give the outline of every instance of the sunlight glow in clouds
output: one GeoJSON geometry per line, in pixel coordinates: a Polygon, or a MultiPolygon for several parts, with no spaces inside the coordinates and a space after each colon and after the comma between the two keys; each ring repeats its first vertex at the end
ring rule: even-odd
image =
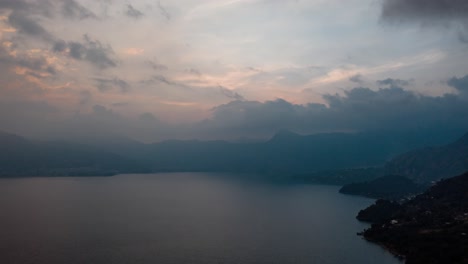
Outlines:
{"type": "Polygon", "coordinates": [[[0,0],[0,91],[3,102],[41,102],[57,110],[55,115],[44,114],[50,118],[62,123],[75,115],[92,114],[96,105],[103,106],[113,114],[134,119],[144,113],[150,113],[159,122],[183,125],[214,118],[214,110],[233,101],[250,101],[262,103],[283,99],[295,105],[319,103],[329,104],[325,96],[332,94],[342,95],[356,87],[368,87],[375,91],[381,86],[375,81],[387,79],[414,80],[404,88],[422,95],[439,95],[458,92],[445,83],[453,76],[465,76],[468,72],[467,45],[463,40],[466,22],[463,15],[454,17],[456,26],[443,27],[436,24],[422,28],[419,21],[413,22],[408,18],[395,18],[394,9],[409,4],[413,13],[410,17],[418,17],[418,10],[410,0],[402,0],[397,7],[386,4],[386,0],[314,1],[292,0],[194,0],[160,1],[136,0],[131,2],[120,0],[16,0],[0,0]]]}

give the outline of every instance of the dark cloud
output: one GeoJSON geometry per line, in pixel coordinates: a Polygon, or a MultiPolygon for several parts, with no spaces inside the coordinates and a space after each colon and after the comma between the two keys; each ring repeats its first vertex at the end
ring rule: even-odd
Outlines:
{"type": "Polygon", "coordinates": [[[162,64],[161,64],[156,61],[147,60],[146,62],[145,60],[145,64],[149,66],[153,69],[158,71],[160,70],[164,71],[169,69],[168,68],[166,65],[162,64]]]}
{"type": "MultiPolygon", "coordinates": [[[[437,131],[441,130],[463,132],[468,130],[468,100],[464,99],[456,94],[448,94],[436,97],[420,95],[400,88],[391,87],[377,90],[366,88],[357,88],[347,91],[342,95],[328,95],[324,97],[326,104],[294,104],[281,99],[265,102],[237,100],[214,107],[212,118],[193,124],[173,125],[159,121],[152,113],[144,113],[134,118],[123,117],[107,106],[95,105],[90,113],[82,114],[59,126],[43,118],[52,108],[41,109],[37,104],[34,108],[27,106],[23,108],[3,108],[0,101],[0,115],[0,124],[13,132],[40,133],[49,137],[55,133],[84,133],[81,127],[92,131],[113,132],[132,137],[151,141],[172,138],[198,138],[202,139],[247,137],[256,138],[267,137],[279,130],[286,129],[306,134],[311,133],[345,131],[437,131]],[[39,113],[29,113],[30,109],[39,113]]],[[[115,103],[114,108],[121,105],[115,103]]]]}
{"type": "Polygon", "coordinates": [[[360,84],[364,82],[363,77],[362,75],[358,74],[355,75],[350,77],[349,80],[350,81],[355,83],[359,83],[360,84]]]}
{"type": "Polygon", "coordinates": [[[47,76],[51,76],[57,73],[55,68],[48,63],[45,57],[40,54],[38,54],[33,57],[25,55],[19,52],[13,47],[9,51],[4,48],[6,47],[0,46],[0,63],[10,69],[17,67],[23,68],[27,70],[25,74],[41,79],[47,76]],[[15,56],[11,56],[10,53],[15,53],[15,56]]]}
{"type": "Polygon", "coordinates": [[[254,72],[261,73],[263,72],[263,70],[253,67],[249,66],[248,68],[247,66],[247,69],[254,72]]]}
{"type": "Polygon", "coordinates": [[[103,118],[111,117],[111,118],[116,116],[116,115],[112,110],[105,107],[106,106],[98,105],[94,105],[93,108],[93,114],[94,114],[98,117],[105,117],[103,118]]]}
{"type": "Polygon", "coordinates": [[[70,42],[68,43],[69,51],[69,55],[73,58],[79,60],[81,60],[85,58],[87,51],[87,50],[84,45],[78,42],[70,42]]]}
{"type": "Polygon", "coordinates": [[[158,8],[161,14],[165,19],[169,21],[171,19],[171,15],[170,14],[166,9],[161,3],[162,2],[158,1],[158,8]]]}
{"type": "Polygon", "coordinates": [[[85,105],[89,104],[92,100],[92,94],[91,92],[87,90],[84,90],[79,92],[79,99],[80,97],[79,104],[81,105],[85,105]]]}
{"type": "MultiPolygon", "coordinates": [[[[270,135],[275,132],[284,129],[291,129],[297,131],[305,131],[299,126],[308,126],[305,122],[308,115],[309,106],[298,105],[292,104],[282,99],[278,99],[274,101],[267,101],[263,103],[255,101],[233,101],[229,103],[218,106],[213,109],[213,118],[206,121],[203,125],[203,133],[214,135],[219,134],[225,134],[230,137],[243,136],[257,137],[270,135]]],[[[308,118],[314,118],[312,115],[308,118]]],[[[325,108],[322,104],[320,107],[325,108]]]]}
{"type": "Polygon", "coordinates": [[[386,22],[396,23],[411,22],[415,22],[425,26],[441,25],[445,27],[450,27],[457,31],[459,40],[466,43],[468,38],[468,1],[464,0],[383,0],[381,19],[386,22]]]}
{"type": "Polygon", "coordinates": [[[130,4],[127,5],[126,15],[130,17],[138,19],[139,18],[145,15],[140,11],[136,9],[130,4]]]}
{"type": "Polygon", "coordinates": [[[173,81],[162,75],[154,75],[152,78],[152,79],[168,85],[173,86],[186,86],[178,83],[173,81]]]}
{"type": "Polygon", "coordinates": [[[398,79],[396,79],[388,78],[383,80],[379,80],[378,79],[377,84],[382,85],[387,85],[393,87],[402,87],[410,85],[411,81],[398,79]]]}
{"type": "Polygon", "coordinates": [[[247,136],[270,134],[282,129],[289,129],[306,133],[338,131],[394,130],[405,130],[434,129],[441,126],[447,129],[468,129],[468,102],[457,95],[449,94],[437,97],[419,95],[401,88],[391,87],[375,91],[368,88],[356,88],[348,91],[343,95],[331,95],[323,96],[329,106],[319,104],[297,105],[280,99],[275,101],[260,102],[250,101],[235,101],[216,107],[213,111],[213,118],[203,124],[211,133],[218,134],[226,133],[247,136]]]}
{"type": "Polygon", "coordinates": [[[55,52],[64,52],[67,48],[67,43],[65,41],[61,40],[57,40],[54,44],[52,48],[52,51],[55,52]]]}
{"type": "Polygon", "coordinates": [[[219,88],[222,94],[231,99],[242,101],[246,99],[243,96],[236,92],[232,90],[226,88],[222,86],[219,86],[219,88]]]}
{"type": "MultiPolygon", "coordinates": [[[[0,0],[0,8],[7,8],[12,10],[8,18],[9,24],[18,30],[21,34],[41,39],[52,44],[52,51],[57,52],[64,53],[77,60],[84,60],[101,69],[104,69],[117,66],[117,61],[113,57],[115,55],[110,45],[104,45],[100,42],[91,38],[87,35],[84,35],[83,42],[70,41],[68,42],[58,39],[53,35],[39,23],[40,17],[36,14],[47,15],[47,12],[55,12],[54,5],[49,0],[28,2],[21,0],[16,1],[4,0],[0,0]]],[[[56,4],[62,4],[62,12],[64,16],[75,19],[97,18],[92,12],[78,3],[74,0],[63,0],[53,2],[56,4]]]]}
{"type": "Polygon", "coordinates": [[[190,74],[193,75],[200,77],[202,75],[200,71],[196,69],[192,68],[188,69],[184,71],[190,74]]]}
{"type": "Polygon", "coordinates": [[[418,20],[422,19],[433,20],[446,19],[450,20],[457,19],[465,20],[468,19],[468,1],[462,0],[384,0],[382,8],[382,18],[388,20],[418,20]]]}
{"type": "Polygon", "coordinates": [[[23,10],[28,8],[28,4],[25,2],[21,0],[0,0],[0,8],[4,9],[19,10],[23,10]]]}
{"type": "Polygon", "coordinates": [[[8,9],[14,12],[21,12],[25,15],[41,15],[49,18],[53,16],[54,12],[54,5],[52,0],[31,1],[19,0],[0,0],[0,9],[8,9]]]}
{"type": "Polygon", "coordinates": [[[77,19],[81,19],[79,20],[90,18],[97,19],[97,16],[91,11],[74,0],[63,0],[62,12],[65,18],[77,19]]]}
{"type": "Polygon", "coordinates": [[[112,90],[116,88],[118,88],[122,93],[128,92],[131,87],[129,83],[124,80],[115,77],[115,78],[110,79],[100,78],[94,78],[94,81],[96,81],[98,90],[102,92],[104,92],[112,90]]]}
{"type": "Polygon", "coordinates": [[[129,105],[129,103],[127,102],[115,102],[117,103],[113,103],[112,106],[117,107],[124,107],[129,105]]]}
{"type": "Polygon", "coordinates": [[[465,75],[465,76],[461,78],[453,77],[448,81],[448,85],[452,87],[461,92],[465,92],[468,93],[468,75],[465,75]]]}
{"type": "Polygon", "coordinates": [[[464,43],[468,43],[468,34],[467,32],[463,32],[461,30],[458,34],[458,38],[460,42],[464,43]]]}
{"type": "Polygon", "coordinates": [[[117,66],[117,61],[113,58],[115,54],[114,53],[110,45],[103,45],[99,40],[94,40],[87,35],[84,35],[83,40],[84,38],[84,43],[74,41],[66,42],[62,40],[55,41],[52,50],[55,52],[65,52],[74,59],[79,60],[84,60],[101,69],[104,69],[117,66]]]}
{"type": "Polygon", "coordinates": [[[84,35],[86,50],[86,60],[90,62],[96,66],[100,68],[104,68],[115,67],[117,66],[117,62],[111,58],[114,53],[110,45],[103,46],[98,40],[91,39],[88,35],[84,35]]]}
{"type": "Polygon", "coordinates": [[[41,72],[46,72],[52,75],[56,75],[56,71],[55,68],[49,65],[44,57],[39,57],[33,58],[25,57],[19,56],[21,57],[17,57],[16,62],[17,65],[34,71],[41,72]]]}
{"type": "Polygon", "coordinates": [[[146,112],[142,114],[139,117],[140,120],[144,122],[150,123],[154,123],[159,122],[158,118],[156,117],[151,113],[146,112]]]}
{"type": "Polygon", "coordinates": [[[8,21],[11,26],[17,29],[20,33],[42,39],[46,41],[53,41],[53,36],[44,28],[40,24],[35,21],[31,19],[23,12],[14,11],[8,16],[8,21]]]}

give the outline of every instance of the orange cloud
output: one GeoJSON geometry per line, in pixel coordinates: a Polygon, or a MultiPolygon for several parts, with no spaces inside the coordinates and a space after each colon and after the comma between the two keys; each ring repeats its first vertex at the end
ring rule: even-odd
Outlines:
{"type": "Polygon", "coordinates": [[[130,55],[134,56],[141,55],[143,54],[145,50],[140,48],[128,48],[124,50],[124,52],[126,55],[130,55]]]}

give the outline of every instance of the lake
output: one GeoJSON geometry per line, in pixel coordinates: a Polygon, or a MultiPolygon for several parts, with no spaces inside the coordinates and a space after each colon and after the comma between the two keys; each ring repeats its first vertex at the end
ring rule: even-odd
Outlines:
{"type": "Polygon", "coordinates": [[[191,263],[195,264],[210,263],[322,263],[326,264],[367,263],[394,264],[400,262],[389,253],[378,246],[367,242],[355,234],[369,226],[354,219],[357,212],[371,204],[374,200],[339,194],[337,186],[290,184],[282,184],[236,179],[235,175],[200,173],[168,173],[168,174],[122,175],[110,177],[40,178],[0,179],[0,264],[32,263],[36,264],[75,263],[130,263],[191,263]]]}

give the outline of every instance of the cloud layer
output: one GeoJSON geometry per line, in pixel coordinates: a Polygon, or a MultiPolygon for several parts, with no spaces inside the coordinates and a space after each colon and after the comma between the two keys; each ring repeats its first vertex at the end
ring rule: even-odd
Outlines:
{"type": "Polygon", "coordinates": [[[441,125],[455,129],[461,128],[466,121],[467,79],[468,65],[466,44],[467,1],[385,0],[376,5],[374,0],[326,1],[230,1],[195,0],[159,1],[137,0],[131,2],[120,0],[0,0],[0,129],[40,137],[68,135],[87,127],[89,131],[113,132],[147,141],[175,138],[234,138],[243,137],[264,138],[281,129],[289,129],[302,133],[391,129],[419,129],[441,125]]]}
{"type": "MultiPolygon", "coordinates": [[[[281,99],[265,102],[238,100],[215,107],[212,111],[212,118],[189,124],[172,124],[161,121],[151,113],[144,113],[135,117],[126,117],[105,106],[95,105],[90,114],[79,114],[72,118],[59,122],[49,122],[46,113],[54,113],[55,109],[42,102],[16,102],[24,106],[13,120],[12,115],[2,111],[0,117],[0,122],[22,133],[32,133],[39,132],[49,135],[72,135],[92,133],[108,133],[125,135],[145,141],[155,141],[168,138],[233,139],[242,137],[259,138],[266,138],[278,131],[286,129],[306,134],[323,132],[392,131],[460,131],[468,130],[468,97],[462,96],[465,91],[467,76],[460,78],[454,77],[448,82],[463,93],[457,94],[446,94],[442,96],[425,96],[394,86],[372,90],[368,88],[356,88],[346,91],[344,95],[324,95],[327,104],[308,103],[304,105],[294,104],[281,99]],[[42,118],[38,117],[42,112],[42,118]]],[[[120,86],[119,79],[111,80],[96,80],[106,87],[120,86]]],[[[12,106],[7,102],[1,102],[1,108],[6,109],[12,106]]]]}

